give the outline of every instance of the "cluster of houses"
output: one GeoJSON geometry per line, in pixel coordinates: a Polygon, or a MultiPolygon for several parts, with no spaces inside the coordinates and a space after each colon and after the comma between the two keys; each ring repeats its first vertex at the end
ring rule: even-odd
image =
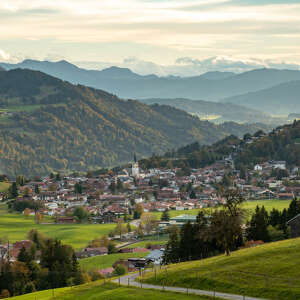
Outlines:
{"type": "MultiPolygon", "coordinates": [[[[233,158],[229,156],[207,167],[196,169],[192,169],[189,175],[182,176],[180,170],[175,168],[167,169],[159,169],[141,170],[138,163],[134,163],[131,168],[125,169],[114,173],[110,171],[106,174],[94,176],[67,176],[62,178],[51,176],[26,182],[23,186],[18,186],[20,196],[15,201],[26,201],[37,202],[42,205],[38,212],[42,215],[54,216],[57,223],[73,223],[77,221],[72,215],[77,206],[84,207],[89,214],[89,222],[94,223],[114,223],[121,217],[133,214],[139,204],[145,212],[162,212],[168,210],[183,211],[179,216],[160,222],[159,228],[163,229],[171,225],[181,226],[184,222],[196,222],[196,216],[190,215],[188,210],[217,206],[225,202],[218,194],[218,184],[224,183],[226,177],[230,179],[230,185],[239,188],[247,200],[263,199],[291,199],[300,195],[300,183],[297,166],[289,169],[284,161],[271,161],[255,165],[252,170],[248,169],[242,177],[241,171],[235,170],[233,158]],[[285,170],[284,177],[278,178],[274,176],[274,170],[285,170]]],[[[123,264],[130,272],[150,262],[157,264],[161,264],[164,248],[160,246],[150,252],[146,249],[135,248],[131,249],[123,248],[119,252],[138,253],[147,252],[147,256],[142,258],[134,258],[114,263],[123,264]]],[[[27,250],[31,246],[30,241],[23,241],[10,245],[0,245],[0,257],[9,255],[10,259],[15,260],[20,250],[24,246],[27,250]]],[[[100,255],[108,255],[108,250],[105,246],[97,248],[86,248],[77,253],[78,258],[85,258],[100,255]]],[[[109,276],[113,271],[113,267],[101,271],[103,276],[109,276]]],[[[291,221],[292,225],[296,222],[298,228],[300,217],[291,221]]],[[[33,215],[37,211],[31,211],[33,215]]]]}
{"type": "MultiPolygon", "coordinates": [[[[106,174],[93,177],[82,176],[74,177],[69,176],[58,179],[54,177],[45,177],[39,180],[32,180],[19,187],[19,196],[16,201],[35,201],[41,203],[42,207],[39,212],[44,215],[55,216],[58,223],[72,223],[77,221],[72,217],[72,211],[79,206],[84,207],[90,215],[90,221],[94,223],[112,223],[120,217],[133,212],[137,204],[142,204],[144,212],[150,212],[170,210],[185,211],[208,207],[214,207],[224,202],[217,192],[217,185],[223,182],[225,176],[230,175],[231,185],[239,188],[247,199],[291,199],[300,195],[300,182],[298,178],[298,167],[288,171],[286,178],[280,178],[272,177],[272,169],[287,170],[285,161],[273,161],[254,166],[253,170],[247,170],[247,175],[242,177],[239,171],[235,170],[231,155],[207,167],[198,169],[192,169],[189,176],[179,176],[178,169],[153,169],[144,171],[139,168],[138,163],[134,163],[131,168],[122,170],[117,173],[110,172],[106,174]],[[79,184],[81,189],[76,188],[79,184]]],[[[36,210],[30,213],[35,214],[36,210]]]]}

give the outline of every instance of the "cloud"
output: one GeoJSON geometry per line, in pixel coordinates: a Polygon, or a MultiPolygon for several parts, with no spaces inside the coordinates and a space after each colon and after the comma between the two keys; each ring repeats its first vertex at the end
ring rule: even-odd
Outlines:
{"type": "Polygon", "coordinates": [[[173,64],[167,65],[161,65],[153,62],[141,60],[135,57],[130,57],[126,59],[121,63],[96,63],[90,62],[86,63],[82,62],[76,64],[81,67],[91,69],[102,69],[114,66],[130,69],[136,73],[144,75],[154,74],[160,76],[170,76],[168,75],[188,77],[200,75],[204,73],[212,71],[231,72],[239,73],[255,69],[266,68],[287,69],[300,70],[300,64],[285,62],[286,61],[266,60],[255,58],[239,58],[220,56],[216,56],[214,57],[206,58],[201,60],[189,57],[178,58],[173,64]]]}
{"type": "MultiPolygon", "coordinates": [[[[212,55],[219,57],[241,56],[246,57],[256,56],[258,52],[263,59],[288,57],[299,62],[300,44],[300,5],[299,0],[187,0],[52,0],[0,0],[0,26],[1,30],[0,41],[4,45],[8,44],[10,53],[17,52],[19,48],[28,56],[33,55],[43,57],[47,55],[46,51],[58,53],[67,59],[78,61],[121,61],[128,57],[140,57],[141,61],[126,62],[127,65],[133,65],[137,68],[145,69],[145,65],[154,72],[164,72],[160,65],[173,64],[172,68],[182,68],[184,63],[172,64],[177,57],[190,57],[198,59],[212,55]],[[149,61],[156,61],[154,65],[149,61]]],[[[236,62],[236,68],[244,69],[243,62],[236,62]]],[[[185,63],[185,68],[190,67],[196,68],[196,64],[185,63]]],[[[197,68],[205,69],[205,62],[202,62],[202,68],[198,63],[197,68]]],[[[262,63],[254,60],[251,64],[258,65],[262,63]]]]}
{"type": "Polygon", "coordinates": [[[11,57],[10,54],[9,54],[3,50],[1,48],[0,51],[0,57],[1,61],[10,61],[11,57]]]}

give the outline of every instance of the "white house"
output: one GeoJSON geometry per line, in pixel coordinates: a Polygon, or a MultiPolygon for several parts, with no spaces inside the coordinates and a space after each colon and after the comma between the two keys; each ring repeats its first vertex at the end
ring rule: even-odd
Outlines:
{"type": "Polygon", "coordinates": [[[263,169],[261,165],[258,164],[254,166],[254,171],[262,171],[263,169]]]}

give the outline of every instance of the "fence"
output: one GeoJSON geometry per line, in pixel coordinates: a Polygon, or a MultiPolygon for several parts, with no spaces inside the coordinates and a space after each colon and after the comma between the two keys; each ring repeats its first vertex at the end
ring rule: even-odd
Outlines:
{"type": "MultiPolygon", "coordinates": [[[[217,268],[207,271],[203,271],[203,269],[197,268],[190,272],[179,268],[175,268],[167,266],[152,268],[152,277],[158,280],[165,290],[165,286],[173,286],[178,285],[185,286],[187,294],[191,289],[210,290],[215,294],[219,289],[227,293],[238,294],[242,294],[243,298],[240,299],[247,299],[246,295],[252,295],[258,297],[260,293],[266,298],[274,300],[285,299],[300,299],[300,276],[299,277],[272,276],[261,273],[242,271],[243,270],[228,271],[218,270],[217,268]],[[181,284],[176,284],[178,277],[181,284]],[[176,275],[172,275],[175,270],[176,275]]],[[[145,278],[147,271],[143,271],[140,277],[141,279],[145,278]]]]}

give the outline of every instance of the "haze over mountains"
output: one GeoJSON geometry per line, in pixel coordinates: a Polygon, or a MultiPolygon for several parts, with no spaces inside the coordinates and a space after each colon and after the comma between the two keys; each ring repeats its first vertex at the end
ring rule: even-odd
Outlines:
{"type": "Polygon", "coordinates": [[[248,132],[254,132],[261,128],[267,130],[271,128],[261,125],[241,125],[234,123],[228,123],[217,125],[204,121],[185,112],[169,106],[153,105],[149,106],[133,100],[127,101],[122,100],[106,92],[80,85],[76,86],[40,72],[36,71],[17,69],[0,73],[0,150],[1,154],[0,165],[1,172],[11,175],[24,174],[24,175],[47,174],[52,171],[62,170],[67,171],[83,171],[117,164],[130,161],[135,151],[139,157],[151,155],[153,152],[162,153],[168,149],[179,147],[195,141],[205,144],[210,144],[228,135],[233,134],[240,136],[248,132]]]}
{"type": "MultiPolygon", "coordinates": [[[[210,72],[199,76],[189,77],[177,77],[173,76],[165,77],[159,77],[155,75],[150,75],[142,76],[135,73],[128,69],[113,67],[101,71],[93,70],[87,70],[80,68],[65,61],[53,62],[27,60],[18,64],[11,64],[1,63],[0,65],[6,69],[25,68],[41,71],[64,80],[77,84],[77,83],[105,90],[122,98],[140,99],[153,98],[185,98],[195,100],[218,101],[226,98],[227,102],[232,101],[239,104],[241,100],[231,99],[233,97],[248,94],[247,99],[243,102],[255,102],[255,94],[249,95],[250,93],[272,88],[279,85],[276,89],[281,89],[281,84],[293,81],[300,81],[300,71],[292,70],[260,69],[238,74],[230,72],[210,72]]],[[[285,97],[278,100],[287,103],[291,95],[283,93],[285,97]]],[[[257,100],[256,104],[248,106],[259,110],[261,102],[257,100]]],[[[294,96],[290,99],[293,103],[294,96]]]]}
{"type": "Polygon", "coordinates": [[[218,123],[229,121],[234,121],[240,123],[257,123],[255,122],[264,123],[274,124],[279,121],[273,118],[268,114],[255,109],[249,108],[235,104],[229,103],[223,103],[207,101],[199,100],[192,100],[179,98],[173,99],[163,99],[156,98],[152,99],[145,99],[139,100],[146,104],[154,104],[169,105],[185,111],[191,114],[198,115],[200,119],[206,119],[218,123]]]}
{"type": "Polygon", "coordinates": [[[279,114],[288,114],[292,112],[300,112],[300,81],[291,81],[266,89],[255,92],[248,93],[224,99],[223,102],[233,103],[235,104],[242,105],[249,108],[256,109],[258,108],[266,113],[279,114]]]}

